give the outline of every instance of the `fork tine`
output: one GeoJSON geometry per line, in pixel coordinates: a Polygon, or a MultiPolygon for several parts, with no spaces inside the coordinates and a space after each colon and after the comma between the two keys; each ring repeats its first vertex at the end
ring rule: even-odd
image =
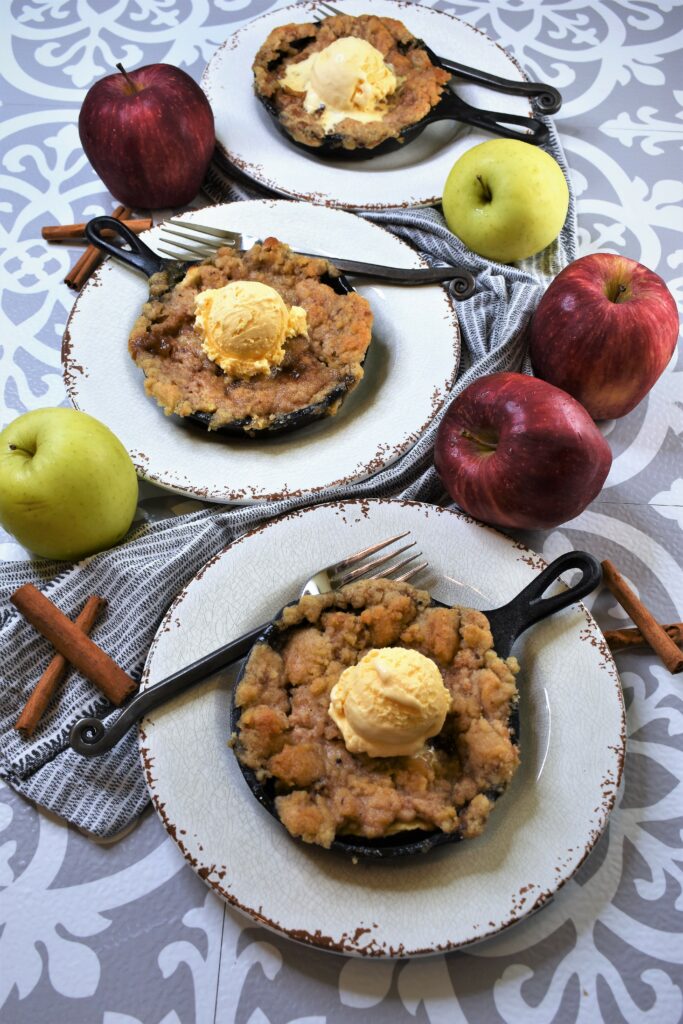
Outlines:
{"type": "Polygon", "coordinates": [[[409,535],[411,531],[407,531],[370,546],[341,560],[329,567],[328,571],[333,574],[341,572],[345,569],[361,561],[380,550],[409,535]]]}
{"type": "Polygon", "coordinates": [[[357,568],[345,574],[340,581],[340,585],[344,585],[364,576],[390,561],[406,550],[416,546],[416,542],[415,541],[394,551],[388,553],[365,564],[361,565],[357,568]]]}
{"type": "Polygon", "coordinates": [[[216,240],[215,242],[211,240],[190,239],[189,237],[183,241],[172,237],[162,232],[160,239],[161,243],[175,248],[184,250],[190,253],[197,253],[201,252],[205,255],[213,255],[221,248],[227,248],[235,251],[239,251],[239,245],[229,240],[216,240]]]}
{"type": "MultiPolygon", "coordinates": [[[[394,575],[399,571],[409,565],[422,556],[422,552],[418,552],[394,565],[389,566],[379,572],[368,577],[368,579],[375,579],[384,578],[393,580],[399,582],[412,575],[417,571],[416,567],[412,568],[402,575],[398,576],[394,575]]],[[[424,566],[428,563],[420,563],[424,566]]]]}
{"type": "Polygon", "coordinates": [[[190,250],[202,248],[210,249],[213,252],[221,246],[220,242],[215,243],[197,240],[195,241],[187,239],[185,241],[167,236],[163,232],[159,240],[165,244],[179,248],[184,248],[190,250]]]}
{"type": "Polygon", "coordinates": [[[396,582],[406,582],[425,569],[429,568],[429,563],[425,561],[400,575],[392,577],[396,582]]]}
{"type": "Polygon", "coordinates": [[[208,250],[179,246],[178,249],[184,251],[173,251],[160,245],[157,245],[158,252],[175,260],[187,260],[189,258],[201,259],[215,255],[216,249],[208,250]]]}
{"type": "Polygon", "coordinates": [[[342,12],[335,8],[331,4],[324,2],[319,2],[317,6],[319,10],[322,9],[323,13],[327,16],[337,16],[342,14],[342,12]]]}
{"type": "Polygon", "coordinates": [[[396,564],[388,567],[382,574],[384,576],[390,575],[395,578],[394,573],[406,567],[422,556],[422,552],[420,551],[399,562],[396,564]]]}
{"type": "MultiPolygon", "coordinates": [[[[220,245],[215,247],[202,245],[198,243],[195,245],[185,245],[181,242],[176,242],[175,239],[166,239],[163,235],[159,241],[166,246],[171,246],[172,249],[183,249],[188,253],[197,253],[201,252],[205,253],[209,256],[213,256],[220,249],[220,245]]],[[[224,246],[225,249],[230,249],[230,246],[224,246]]]]}
{"type": "MultiPolygon", "coordinates": [[[[223,229],[215,228],[193,222],[185,221],[181,219],[172,218],[167,223],[176,227],[188,228],[196,232],[212,235],[221,238],[230,238],[236,241],[241,238],[241,234],[227,229],[223,229]]],[[[162,225],[163,230],[171,230],[166,225],[162,225]]]]}
{"type": "Polygon", "coordinates": [[[184,241],[188,241],[196,244],[211,247],[230,246],[236,244],[236,239],[232,237],[228,238],[217,238],[214,236],[206,236],[198,234],[192,234],[187,231],[182,231],[174,230],[165,226],[162,230],[162,237],[172,244],[176,244],[175,239],[177,238],[184,241]]]}
{"type": "Polygon", "coordinates": [[[193,255],[202,255],[204,256],[215,255],[217,249],[211,249],[201,246],[194,246],[184,245],[166,240],[162,238],[161,241],[166,243],[166,245],[173,249],[193,255]]]}

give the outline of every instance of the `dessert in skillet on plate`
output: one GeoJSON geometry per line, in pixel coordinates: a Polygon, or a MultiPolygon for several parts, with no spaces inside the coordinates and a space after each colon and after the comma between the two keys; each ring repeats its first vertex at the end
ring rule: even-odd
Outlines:
{"type": "Polygon", "coordinates": [[[403,130],[421,120],[438,102],[452,75],[432,63],[421,42],[399,20],[372,15],[351,16],[343,14],[309,24],[289,24],[273,29],[257,53],[253,66],[255,94],[277,118],[280,127],[298,144],[316,148],[331,142],[343,150],[372,149],[391,139],[399,139],[403,130]]]}
{"type": "Polygon", "coordinates": [[[150,277],[150,296],[129,337],[129,353],[145,374],[145,389],[167,413],[200,421],[210,429],[255,435],[293,429],[321,416],[335,415],[344,399],[363,377],[362,365],[371,339],[372,314],[368,301],[347,287],[333,266],[326,259],[301,256],[273,237],[243,253],[224,248],[203,262],[175,273],[165,270],[150,277]]]}
{"type": "Polygon", "coordinates": [[[406,583],[375,580],[355,582],[333,593],[304,597],[284,610],[277,641],[255,645],[236,691],[235,703],[239,713],[234,744],[241,765],[275,793],[275,808],[282,823],[293,836],[329,849],[336,837],[361,836],[372,841],[410,830],[443,831],[469,838],[481,835],[496,798],[509,783],[520,761],[511,716],[517,700],[515,676],[520,669],[515,658],[499,659],[485,615],[472,609],[433,606],[429,594],[406,583]]]}

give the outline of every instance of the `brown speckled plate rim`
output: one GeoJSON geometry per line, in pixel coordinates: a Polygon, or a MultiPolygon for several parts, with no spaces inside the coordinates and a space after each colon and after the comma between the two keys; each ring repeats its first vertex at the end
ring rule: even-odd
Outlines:
{"type": "MultiPolygon", "coordinates": [[[[407,209],[419,205],[432,206],[440,204],[442,195],[416,197],[397,203],[347,203],[321,192],[301,193],[287,189],[266,175],[260,165],[255,165],[234,153],[216,138],[216,150],[219,168],[229,173],[231,167],[235,167],[241,176],[276,196],[324,205],[337,206],[341,208],[374,212],[399,208],[407,209]]],[[[266,12],[236,31],[217,48],[202,74],[201,83],[210,99],[206,86],[207,72],[210,64],[218,52],[226,48],[235,49],[239,44],[239,36],[243,31],[264,18],[271,18],[275,12],[279,15],[294,10],[308,10],[314,15],[318,7],[316,0],[307,0],[303,3],[297,3],[266,12]]],[[[444,17],[475,32],[502,52],[519,73],[521,81],[529,81],[528,76],[515,56],[510,53],[498,42],[477,26],[471,25],[449,12],[424,6],[424,10],[444,17]]],[[[408,0],[385,0],[401,10],[409,10],[416,5],[408,0]]],[[[320,160],[320,174],[324,176],[325,162],[320,160]]],[[[534,112],[530,104],[526,115],[533,118],[534,112]]],[[[415,168],[408,168],[408,174],[415,175],[415,168]]],[[[280,139],[280,145],[286,145],[286,140],[280,139]]],[[[296,156],[296,150],[292,147],[291,155],[296,156]]],[[[498,95],[492,91],[492,96],[498,95]]]]}
{"type": "MultiPolygon", "coordinates": [[[[463,942],[439,943],[428,948],[388,947],[375,939],[363,941],[372,929],[360,926],[336,939],[319,931],[313,932],[285,926],[265,915],[262,907],[247,906],[234,896],[223,883],[228,870],[224,865],[204,864],[189,850],[182,838],[190,833],[181,822],[173,821],[162,800],[155,790],[154,763],[143,721],[139,724],[138,741],[143,771],[153,805],[166,830],[196,874],[231,906],[265,927],[296,942],[341,955],[389,959],[435,955],[465,948],[500,934],[545,906],[581,867],[603,833],[616,800],[624,769],[626,742],[626,713],[621,681],[612,653],[597,623],[583,602],[576,602],[585,617],[586,624],[577,641],[588,643],[598,651],[601,659],[600,665],[610,678],[620,714],[620,734],[618,743],[606,748],[614,751],[617,774],[603,778],[601,785],[602,801],[595,809],[596,822],[585,843],[580,856],[570,868],[557,866],[555,884],[541,893],[535,893],[533,885],[523,886],[508,920],[463,942]]],[[[150,646],[142,676],[141,689],[147,688],[151,662],[160,637],[169,626],[192,584],[229,551],[252,537],[284,522],[298,519],[321,508],[336,510],[342,515],[350,509],[367,516],[370,508],[391,505],[424,509],[426,515],[453,515],[471,527],[504,537],[516,553],[516,559],[539,573],[549,564],[543,557],[522,543],[458,510],[410,500],[379,498],[375,499],[353,499],[300,508],[252,528],[212,557],[182,589],[169,607],[150,646]]],[[[449,850],[450,856],[457,856],[457,845],[449,850]]]]}

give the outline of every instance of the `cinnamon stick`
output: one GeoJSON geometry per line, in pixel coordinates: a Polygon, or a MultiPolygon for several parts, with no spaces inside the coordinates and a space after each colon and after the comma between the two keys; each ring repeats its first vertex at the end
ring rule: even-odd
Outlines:
{"type": "Polygon", "coordinates": [[[93,245],[88,245],[84,252],[64,278],[64,282],[72,289],[79,291],[90,275],[104,259],[104,253],[93,245]]]}
{"type": "MultiPolygon", "coordinates": [[[[92,245],[88,245],[83,254],[67,275],[64,280],[67,285],[75,290],[80,290],[91,274],[103,260],[105,255],[100,249],[92,245]]],[[[128,208],[121,205],[114,210],[112,215],[115,219],[120,220],[130,219],[132,211],[128,208]]]]}
{"type": "Polygon", "coordinates": [[[606,560],[602,562],[603,580],[610,591],[638,627],[650,646],[659,656],[668,670],[673,674],[683,671],[683,653],[672,639],[631,589],[611,561],[606,560]]]}
{"type": "MultiPolygon", "coordinates": [[[[44,240],[51,242],[74,240],[81,240],[85,238],[85,232],[86,222],[63,225],[52,225],[44,226],[41,230],[41,235],[44,240]]],[[[154,225],[151,217],[138,219],[126,219],[120,218],[125,225],[130,230],[137,234],[149,229],[154,225]]],[[[113,237],[115,233],[105,229],[101,234],[105,237],[113,237]]]]}
{"type": "Polygon", "coordinates": [[[26,619],[73,665],[87,678],[96,685],[113,704],[120,705],[137,687],[137,683],[107,654],[91,640],[43,594],[33,584],[25,584],[12,594],[10,600],[26,619]]]}
{"type": "MultiPolygon", "coordinates": [[[[624,648],[648,646],[648,641],[638,628],[625,628],[620,630],[606,631],[604,635],[611,650],[624,648]]],[[[683,623],[674,623],[661,626],[677,645],[683,645],[683,623]]]]}
{"type": "MultiPolygon", "coordinates": [[[[58,653],[52,659],[33,690],[15,725],[15,729],[19,730],[27,737],[31,737],[38,723],[60,683],[69,665],[68,661],[63,655],[58,653]]],[[[89,634],[97,618],[107,602],[96,594],[87,599],[87,602],[73,623],[85,634],[89,634]]]]}

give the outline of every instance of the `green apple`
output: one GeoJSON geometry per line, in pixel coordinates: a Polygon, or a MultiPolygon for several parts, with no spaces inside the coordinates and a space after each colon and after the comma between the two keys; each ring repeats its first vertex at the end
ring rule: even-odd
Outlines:
{"type": "Polygon", "coordinates": [[[532,144],[510,139],[494,139],[473,147],[460,157],[453,166],[445,183],[442,204],[448,227],[474,252],[488,259],[503,263],[510,263],[527,258],[541,251],[557,237],[563,226],[569,205],[569,191],[562,169],[552,156],[532,144]]]}
{"type": "Polygon", "coordinates": [[[23,545],[39,555],[49,558],[75,560],[113,545],[127,533],[135,512],[138,494],[137,476],[130,457],[118,438],[102,423],[84,412],[58,407],[35,410],[21,415],[0,432],[0,524],[23,545]]]}

